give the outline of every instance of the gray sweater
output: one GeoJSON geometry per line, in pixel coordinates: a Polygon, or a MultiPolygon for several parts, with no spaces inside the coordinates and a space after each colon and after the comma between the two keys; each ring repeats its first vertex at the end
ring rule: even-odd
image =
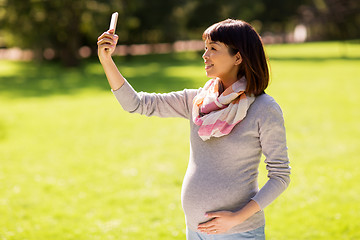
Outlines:
{"type": "MultiPolygon", "coordinates": [[[[206,212],[222,210],[235,211],[245,206],[251,199],[257,202],[262,209],[276,199],[287,187],[290,181],[290,170],[287,152],[285,128],[281,109],[271,96],[264,94],[258,96],[248,110],[247,115],[240,123],[236,125],[229,135],[204,141],[197,135],[199,127],[192,122],[192,101],[199,90],[193,89],[186,89],[182,91],[161,94],[137,92],[126,82],[121,88],[113,92],[123,109],[131,113],[138,113],[148,116],[171,117],[182,117],[190,120],[190,153],[189,162],[182,186],[182,204],[185,215],[187,227],[196,232],[198,224],[207,220],[204,216],[206,212]],[[259,190],[257,178],[260,160],[262,152],[267,157],[265,161],[269,179],[265,185],[259,190]]],[[[230,229],[227,233],[234,233],[247,231],[255,229],[265,224],[264,212],[261,210],[241,224],[230,229]]]]}

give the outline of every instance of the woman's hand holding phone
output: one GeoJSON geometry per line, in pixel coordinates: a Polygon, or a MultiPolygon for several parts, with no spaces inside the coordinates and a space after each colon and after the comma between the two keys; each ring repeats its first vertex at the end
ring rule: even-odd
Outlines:
{"type": "Polygon", "coordinates": [[[120,88],[124,84],[126,80],[119,71],[116,65],[112,59],[111,56],[115,50],[118,41],[118,37],[115,33],[116,25],[118,16],[117,12],[112,15],[109,30],[103,33],[98,39],[98,53],[99,59],[102,65],[107,78],[112,90],[116,90],[120,88]]]}
{"type": "Polygon", "coordinates": [[[115,50],[118,41],[118,37],[115,33],[116,25],[117,25],[118,13],[116,12],[112,14],[109,30],[103,33],[98,39],[97,46],[98,44],[98,54],[100,61],[103,61],[109,59],[115,50]]]}

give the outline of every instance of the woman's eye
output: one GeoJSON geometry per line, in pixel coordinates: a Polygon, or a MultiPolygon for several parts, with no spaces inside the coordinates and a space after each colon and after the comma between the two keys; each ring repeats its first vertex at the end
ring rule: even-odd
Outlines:
{"type": "MultiPolygon", "coordinates": [[[[215,51],[217,50],[213,47],[211,47],[210,50],[215,50],[215,51]]],[[[207,47],[205,47],[204,50],[206,51],[210,48],[207,47]]]]}

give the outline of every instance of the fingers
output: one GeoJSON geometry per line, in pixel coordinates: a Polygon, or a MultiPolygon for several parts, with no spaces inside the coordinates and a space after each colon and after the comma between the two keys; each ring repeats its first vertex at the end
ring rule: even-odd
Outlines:
{"type": "Polygon", "coordinates": [[[116,42],[111,39],[107,38],[103,38],[103,39],[98,40],[97,44],[99,47],[107,45],[105,46],[109,47],[111,47],[109,46],[114,47],[116,44],[116,42]]]}
{"type": "Polygon", "coordinates": [[[103,34],[98,37],[98,46],[100,42],[101,43],[104,43],[116,45],[119,37],[117,36],[119,35],[113,34],[114,30],[113,29],[108,31],[103,33],[103,34]]]}
{"type": "Polygon", "coordinates": [[[234,221],[233,214],[232,212],[228,211],[219,211],[215,212],[211,212],[207,213],[206,214],[205,216],[209,218],[209,221],[202,223],[198,225],[198,231],[203,232],[207,234],[219,234],[223,233],[227,231],[231,228],[236,225],[236,221],[234,221]]]}
{"type": "Polygon", "coordinates": [[[212,219],[212,220],[202,223],[198,225],[198,231],[203,232],[209,234],[214,234],[218,233],[217,229],[216,228],[217,221],[216,219],[212,219]]]}
{"type": "Polygon", "coordinates": [[[97,43],[98,47],[98,54],[100,61],[105,60],[109,60],[109,59],[115,51],[116,47],[119,37],[115,34],[114,33],[114,29],[110,29],[99,36],[98,39],[97,43]]]}
{"type": "Polygon", "coordinates": [[[102,56],[104,52],[106,56],[111,55],[115,50],[116,45],[118,40],[118,36],[112,33],[115,31],[113,29],[103,33],[102,35],[98,37],[98,41],[97,41],[99,56],[101,55],[102,56]]]}
{"type": "Polygon", "coordinates": [[[110,38],[114,38],[118,36],[115,34],[113,34],[113,30],[109,30],[105,32],[98,37],[98,40],[105,37],[110,38]]]}
{"type": "Polygon", "coordinates": [[[206,227],[204,227],[198,226],[198,231],[208,234],[219,234],[224,232],[219,226],[213,225],[212,226],[206,227]]]}
{"type": "Polygon", "coordinates": [[[217,220],[215,219],[213,219],[206,222],[202,223],[201,223],[197,226],[200,228],[208,228],[213,226],[217,224],[217,220]]]}
{"type": "Polygon", "coordinates": [[[211,218],[222,217],[223,215],[224,214],[220,211],[218,212],[210,212],[205,214],[205,217],[211,218]]]}
{"type": "Polygon", "coordinates": [[[210,235],[208,234],[221,234],[225,232],[218,230],[214,228],[215,229],[209,229],[201,231],[200,232],[210,235]]]}

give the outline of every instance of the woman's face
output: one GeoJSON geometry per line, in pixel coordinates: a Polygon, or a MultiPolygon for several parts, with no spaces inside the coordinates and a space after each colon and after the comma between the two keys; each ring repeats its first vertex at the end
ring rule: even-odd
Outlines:
{"type": "Polygon", "coordinates": [[[205,67],[206,75],[211,78],[219,78],[224,83],[229,82],[233,82],[237,80],[237,75],[240,63],[241,63],[241,58],[240,53],[233,55],[230,54],[228,46],[221,42],[217,41],[213,41],[210,39],[205,40],[205,51],[202,57],[203,57],[205,63],[205,67]]]}

